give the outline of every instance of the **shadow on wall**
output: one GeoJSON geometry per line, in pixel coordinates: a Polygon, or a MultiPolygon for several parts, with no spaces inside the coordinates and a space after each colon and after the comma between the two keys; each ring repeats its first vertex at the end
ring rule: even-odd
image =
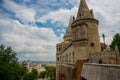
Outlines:
{"type": "Polygon", "coordinates": [[[82,80],[88,80],[86,79],[82,77],[82,80]]]}

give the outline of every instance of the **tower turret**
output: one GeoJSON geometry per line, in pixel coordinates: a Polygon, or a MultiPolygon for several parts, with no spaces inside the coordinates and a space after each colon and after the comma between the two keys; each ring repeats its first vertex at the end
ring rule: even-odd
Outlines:
{"type": "Polygon", "coordinates": [[[74,16],[71,16],[69,21],[68,28],[66,31],[65,35],[64,36],[64,40],[65,42],[69,42],[72,41],[71,30],[71,25],[74,21],[75,20],[74,16]]]}
{"type": "Polygon", "coordinates": [[[93,15],[93,11],[91,9],[90,11],[87,5],[85,0],[81,0],[78,11],[77,15],[77,19],[82,18],[93,18],[94,16],[93,15]]]}
{"type": "Polygon", "coordinates": [[[84,46],[84,51],[87,51],[83,53],[88,57],[88,55],[92,53],[99,52],[101,50],[100,47],[99,33],[98,30],[98,20],[95,19],[93,15],[93,11],[91,9],[90,11],[87,5],[85,0],[81,0],[78,10],[77,16],[75,21],[73,22],[71,26],[72,34],[72,41],[73,41],[75,46],[77,45],[79,48],[77,49],[80,49],[81,46],[81,50],[82,50],[84,46]]]}

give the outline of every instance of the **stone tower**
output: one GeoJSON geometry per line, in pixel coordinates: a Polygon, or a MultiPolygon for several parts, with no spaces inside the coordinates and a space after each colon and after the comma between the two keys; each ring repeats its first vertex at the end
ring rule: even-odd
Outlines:
{"type": "Polygon", "coordinates": [[[60,77],[63,76],[69,76],[67,80],[71,80],[71,78],[74,72],[72,72],[74,68],[72,65],[73,65],[79,60],[85,60],[89,59],[89,56],[94,53],[96,52],[100,52],[101,48],[100,50],[100,44],[98,30],[98,19],[97,21],[94,17],[93,11],[89,9],[85,1],[86,0],[81,0],[78,11],[76,19],[73,17],[71,17],[68,25],[68,29],[67,29],[65,34],[63,38],[64,38],[64,41],[60,43],[59,42],[56,46],[56,74],[57,80],[61,80],[60,77]],[[71,74],[68,73],[71,71],[71,74]]]}
{"type": "Polygon", "coordinates": [[[93,11],[91,10],[89,10],[89,9],[85,1],[86,0],[81,0],[78,11],[76,19],[72,24],[71,26],[72,34],[72,41],[74,46],[76,47],[77,55],[80,56],[78,59],[82,59],[85,58],[85,59],[89,57],[89,55],[96,52],[100,52],[101,49],[100,48],[99,31],[98,33],[98,19],[97,21],[94,17],[93,11]]]}

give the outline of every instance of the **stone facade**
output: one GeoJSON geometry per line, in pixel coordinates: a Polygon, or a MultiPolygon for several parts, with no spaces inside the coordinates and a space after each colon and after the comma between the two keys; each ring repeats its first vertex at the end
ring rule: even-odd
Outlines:
{"type": "Polygon", "coordinates": [[[67,29],[65,34],[63,38],[64,38],[64,41],[56,45],[56,72],[57,80],[62,80],[58,77],[63,76],[65,77],[65,80],[74,80],[72,75],[74,75],[74,71],[71,70],[75,70],[75,66],[78,60],[88,60],[89,63],[91,59],[91,62],[95,63],[99,63],[100,58],[102,61],[102,63],[109,64],[115,64],[120,62],[119,59],[120,61],[119,56],[117,59],[116,57],[116,53],[114,50],[113,52],[107,51],[103,51],[103,49],[101,53],[101,51],[100,38],[99,40],[98,24],[99,22],[94,17],[93,11],[89,9],[85,1],[86,0],[81,0],[78,11],[77,16],[76,18],[72,16],[71,17],[69,22],[68,29],[67,29]],[[71,77],[67,78],[68,76],[69,71],[70,69],[70,73],[71,77]],[[72,79],[69,79],[70,78],[72,79]]]}

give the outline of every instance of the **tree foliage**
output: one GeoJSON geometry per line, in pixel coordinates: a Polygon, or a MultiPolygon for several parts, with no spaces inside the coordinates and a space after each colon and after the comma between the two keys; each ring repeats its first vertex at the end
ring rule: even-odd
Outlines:
{"type": "Polygon", "coordinates": [[[33,68],[32,71],[25,74],[23,80],[36,80],[38,77],[38,71],[37,70],[33,68]]]}
{"type": "Polygon", "coordinates": [[[4,45],[0,45],[0,63],[3,64],[8,63],[9,64],[13,64],[17,63],[18,58],[16,57],[16,53],[13,51],[11,47],[5,47],[4,45]]]}
{"type": "Polygon", "coordinates": [[[13,51],[11,47],[5,47],[4,45],[0,45],[0,80],[21,80],[21,79],[26,71],[27,71],[26,68],[23,67],[19,65],[17,61],[18,61],[18,58],[16,57],[16,53],[13,51]]]}
{"type": "Polygon", "coordinates": [[[40,71],[39,78],[40,78],[44,79],[46,76],[46,71],[42,71],[41,73],[40,71]]]}
{"type": "Polygon", "coordinates": [[[120,52],[120,33],[118,33],[114,35],[113,40],[110,46],[111,49],[114,50],[115,50],[115,46],[117,46],[120,52]]]}
{"type": "Polygon", "coordinates": [[[53,66],[47,66],[46,68],[45,66],[45,71],[41,72],[39,76],[41,78],[47,78],[47,80],[55,80],[56,78],[56,68],[53,66]]]}
{"type": "Polygon", "coordinates": [[[38,74],[38,73],[37,69],[35,69],[33,68],[31,72],[37,76],[38,74]]]}

